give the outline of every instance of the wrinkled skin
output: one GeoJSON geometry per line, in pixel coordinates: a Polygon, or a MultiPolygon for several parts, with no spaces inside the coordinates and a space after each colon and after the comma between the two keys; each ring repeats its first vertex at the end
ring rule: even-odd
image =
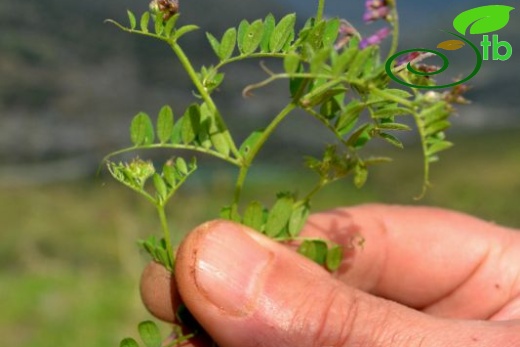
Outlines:
{"type": "MultiPolygon", "coordinates": [[[[302,235],[326,238],[343,245],[347,251],[339,270],[332,274],[294,252],[290,247],[282,246],[247,228],[227,221],[212,221],[197,228],[187,236],[178,250],[174,281],[162,266],[153,263],[145,270],[142,280],[142,298],[149,310],[163,320],[174,321],[173,308],[181,299],[219,347],[363,346],[372,347],[433,347],[448,346],[509,347],[520,346],[520,232],[492,224],[463,214],[434,208],[375,205],[364,205],[312,215],[302,235]],[[363,247],[355,244],[364,238],[363,247]]],[[[200,336],[185,346],[212,346],[208,336],[200,336]]]]}

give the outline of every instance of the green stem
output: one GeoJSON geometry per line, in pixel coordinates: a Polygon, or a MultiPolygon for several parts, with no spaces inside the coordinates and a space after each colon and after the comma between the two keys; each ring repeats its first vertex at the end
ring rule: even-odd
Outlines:
{"type": "Polygon", "coordinates": [[[399,23],[398,12],[396,6],[395,0],[388,2],[392,9],[391,10],[391,14],[390,21],[393,29],[391,46],[389,52],[385,61],[389,59],[390,57],[396,53],[398,45],[399,39],[399,23]]]}
{"type": "Polygon", "coordinates": [[[296,203],[294,207],[297,208],[306,203],[310,201],[312,197],[316,194],[325,186],[329,183],[327,180],[321,179],[319,181],[311,191],[302,199],[296,203]]]}
{"type": "Polygon", "coordinates": [[[171,240],[171,237],[167,221],[165,212],[164,205],[163,203],[159,203],[156,205],[160,220],[166,247],[168,253],[168,257],[172,263],[168,264],[171,268],[170,270],[173,272],[174,266],[173,248],[171,240]]]}
{"type": "Polygon", "coordinates": [[[218,112],[218,110],[213,100],[208,92],[198,77],[197,74],[186,55],[180,46],[174,41],[169,41],[170,46],[176,55],[192,81],[200,95],[210,110],[215,116],[223,129],[223,133],[225,136],[233,154],[237,158],[242,158],[234,142],[224,121],[218,112]]]}
{"type": "Polygon", "coordinates": [[[322,20],[324,11],[325,1],[326,0],[318,0],[318,6],[316,14],[316,22],[320,22],[322,20]]]}
{"type": "Polygon", "coordinates": [[[216,71],[227,65],[231,63],[248,59],[269,58],[278,58],[282,59],[283,58],[288,54],[284,53],[273,53],[257,52],[259,53],[254,53],[247,55],[241,55],[235,56],[223,61],[219,62],[215,67],[216,71]]]}
{"type": "Polygon", "coordinates": [[[416,200],[419,200],[425,195],[426,191],[430,185],[429,178],[429,168],[430,166],[426,156],[427,150],[426,136],[424,133],[424,128],[422,125],[422,120],[417,112],[414,112],[413,115],[415,121],[417,125],[417,129],[419,133],[419,136],[421,140],[421,145],[423,153],[424,160],[423,165],[423,184],[421,193],[417,196],[413,198],[416,200]]]}
{"type": "Polygon", "coordinates": [[[413,102],[411,101],[389,93],[383,90],[377,88],[371,87],[370,89],[372,94],[383,97],[384,99],[391,100],[409,108],[411,109],[409,110],[413,110],[415,106],[413,102]]]}
{"type": "Polygon", "coordinates": [[[198,146],[181,144],[166,144],[155,144],[143,146],[136,146],[123,149],[113,152],[103,158],[102,163],[106,162],[111,158],[118,155],[137,150],[144,150],[162,148],[167,148],[185,150],[190,150],[206,154],[213,156],[237,166],[241,165],[239,160],[233,158],[227,157],[218,152],[198,146]]]}
{"type": "Polygon", "coordinates": [[[298,106],[294,103],[296,102],[291,102],[282,109],[278,114],[271,122],[264,131],[259,139],[251,148],[247,155],[244,159],[244,163],[239,172],[235,186],[234,198],[232,206],[232,212],[237,212],[238,208],[238,203],[240,199],[243,189],[244,183],[248,173],[250,167],[254,159],[262,147],[269,137],[288,114],[298,106]]]}

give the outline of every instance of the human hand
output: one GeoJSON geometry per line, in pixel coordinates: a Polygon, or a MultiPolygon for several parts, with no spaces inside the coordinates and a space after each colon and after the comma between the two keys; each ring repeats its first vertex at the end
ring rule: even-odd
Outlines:
{"type": "MultiPolygon", "coordinates": [[[[375,205],[365,205],[317,214],[310,217],[302,235],[326,238],[344,246],[347,250],[340,269],[332,275],[311,261],[247,228],[227,221],[215,221],[204,224],[189,234],[178,250],[174,282],[163,268],[156,264],[149,266],[143,275],[142,292],[144,302],[151,312],[164,320],[173,320],[173,308],[179,301],[177,289],[184,303],[215,342],[222,347],[266,346],[271,347],[317,346],[424,347],[449,346],[520,347],[520,233],[458,213],[434,208],[375,205]],[[351,247],[352,240],[360,236],[365,239],[364,247],[351,247]]],[[[190,342],[194,346],[210,346],[203,336],[190,342]]]]}

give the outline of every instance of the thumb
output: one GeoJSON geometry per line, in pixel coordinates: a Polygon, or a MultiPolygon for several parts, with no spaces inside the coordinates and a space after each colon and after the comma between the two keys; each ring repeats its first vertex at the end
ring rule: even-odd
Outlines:
{"type": "Polygon", "coordinates": [[[372,296],[343,284],[317,265],[286,248],[245,227],[226,221],[214,221],[203,225],[190,234],[179,248],[176,266],[176,280],[180,294],[189,310],[220,347],[273,346],[277,347],[308,346],[424,346],[512,346],[520,341],[518,325],[514,328],[511,323],[493,323],[447,320],[431,317],[393,302],[372,296]]]}

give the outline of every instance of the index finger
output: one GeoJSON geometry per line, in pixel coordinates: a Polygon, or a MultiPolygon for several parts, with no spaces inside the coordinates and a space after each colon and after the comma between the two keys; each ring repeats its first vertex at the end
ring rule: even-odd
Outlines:
{"type": "Polygon", "coordinates": [[[351,285],[375,295],[387,298],[426,312],[448,317],[486,319],[491,317],[520,295],[520,234],[511,229],[495,225],[464,214],[435,208],[376,205],[364,205],[350,208],[339,209],[311,216],[301,236],[315,236],[327,238],[346,247],[346,256],[337,274],[338,278],[351,285]],[[363,246],[357,246],[351,242],[363,237],[363,246]]]}

